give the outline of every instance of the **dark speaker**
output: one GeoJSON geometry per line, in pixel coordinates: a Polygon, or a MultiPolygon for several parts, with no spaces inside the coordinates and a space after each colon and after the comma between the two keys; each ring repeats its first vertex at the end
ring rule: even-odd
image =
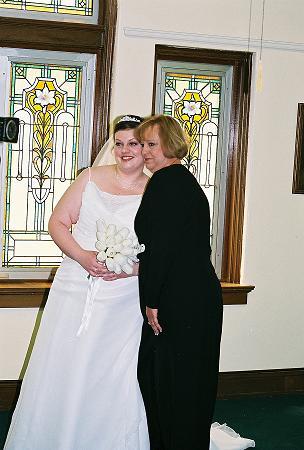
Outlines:
{"type": "Polygon", "coordinates": [[[0,117],[0,142],[4,142],[15,143],[18,141],[19,127],[19,120],[18,118],[8,117],[0,117]]]}

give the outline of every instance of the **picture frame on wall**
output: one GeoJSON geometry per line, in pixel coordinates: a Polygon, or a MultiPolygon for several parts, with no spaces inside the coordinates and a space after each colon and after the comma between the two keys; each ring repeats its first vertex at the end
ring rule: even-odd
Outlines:
{"type": "Polygon", "coordinates": [[[298,103],[297,120],[296,132],[295,145],[295,155],[294,164],[293,177],[292,194],[304,194],[304,103],[298,103]]]}

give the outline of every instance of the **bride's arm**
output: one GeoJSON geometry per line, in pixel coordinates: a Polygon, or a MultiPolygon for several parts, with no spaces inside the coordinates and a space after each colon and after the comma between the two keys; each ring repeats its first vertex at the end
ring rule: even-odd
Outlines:
{"type": "Polygon", "coordinates": [[[56,244],[63,252],[66,255],[73,259],[78,260],[81,255],[83,250],[73,237],[70,230],[72,225],[76,223],[79,217],[82,193],[88,179],[88,172],[84,170],[70,186],[63,195],[55,207],[49,221],[48,227],[50,235],[56,244]]]}
{"type": "Polygon", "coordinates": [[[89,175],[87,170],[84,170],[77,178],[66,191],[54,209],[49,221],[49,232],[56,245],[62,250],[64,254],[73,259],[83,266],[85,270],[89,272],[93,276],[101,276],[105,270],[103,265],[102,265],[96,261],[96,254],[97,252],[84,250],[75,240],[72,235],[70,230],[72,225],[78,221],[82,198],[82,194],[88,180],[89,175]]]}

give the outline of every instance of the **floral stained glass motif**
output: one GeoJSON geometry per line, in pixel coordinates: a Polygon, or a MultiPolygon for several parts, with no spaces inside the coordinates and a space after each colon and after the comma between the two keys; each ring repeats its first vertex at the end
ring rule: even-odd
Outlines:
{"type": "Polygon", "coordinates": [[[222,79],[220,76],[165,72],[165,86],[163,102],[163,113],[175,117],[180,123],[188,136],[190,143],[190,148],[188,153],[182,162],[196,177],[203,189],[209,201],[211,217],[212,218],[215,189],[216,165],[221,91],[222,87],[222,79]]]}
{"type": "Polygon", "coordinates": [[[0,8],[12,9],[14,10],[31,11],[73,15],[88,16],[92,16],[93,12],[93,0],[0,0],[0,8]]]}
{"type": "Polygon", "coordinates": [[[11,62],[11,73],[10,115],[20,119],[19,143],[8,145],[4,220],[2,265],[6,267],[22,266],[29,267],[53,266],[61,263],[62,255],[51,239],[47,230],[49,218],[54,206],[76,176],[79,139],[80,105],[82,67],[69,67],[46,64],[17,63],[11,62]]]}

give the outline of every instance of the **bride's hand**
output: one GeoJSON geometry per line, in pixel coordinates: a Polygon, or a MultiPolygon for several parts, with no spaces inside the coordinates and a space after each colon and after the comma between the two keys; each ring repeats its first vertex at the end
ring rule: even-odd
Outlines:
{"type": "Polygon", "coordinates": [[[102,277],[104,281],[113,281],[119,279],[126,278],[132,276],[134,275],[129,275],[123,272],[121,274],[117,274],[114,272],[107,271],[102,277]]]}
{"type": "Polygon", "coordinates": [[[126,278],[139,275],[138,274],[138,269],[139,265],[140,264],[137,263],[133,264],[133,270],[132,274],[127,274],[123,272],[120,273],[122,274],[117,274],[114,272],[107,271],[102,277],[105,281],[113,281],[119,279],[126,278]]]}
{"type": "Polygon", "coordinates": [[[104,263],[99,262],[96,258],[97,252],[93,251],[83,250],[80,256],[77,260],[81,265],[89,274],[90,275],[94,277],[104,277],[105,274],[110,273],[107,268],[106,268],[104,263]]]}

